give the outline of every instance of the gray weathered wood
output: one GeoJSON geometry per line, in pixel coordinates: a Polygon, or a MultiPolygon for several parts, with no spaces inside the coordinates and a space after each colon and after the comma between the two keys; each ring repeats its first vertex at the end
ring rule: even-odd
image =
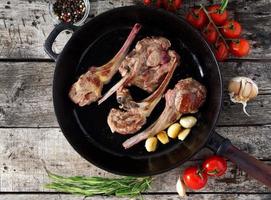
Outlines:
{"type": "MultiPolygon", "coordinates": [[[[7,4],[7,1],[0,1],[0,33],[1,37],[0,42],[1,47],[0,54],[0,58],[49,58],[46,54],[43,49],[43,44],[46,38],[52,30],[54,26],[54,22],[49,14],[49,10],[48,1],[38,0],[33,1],[23,0],[9,0],[10,4],[7,4]]],[[[91,1],[91,7],[90,16],[96,15],[102,12],[104,6],[107,5],[108,9],[113,7],[108,1],[104,2],[91,1]]],[[[70,36],[70,34],[63,33],[57,41],[53,49],[57,52],[60,51],[70,36]]],[[[116,1],[114,4],[115,7],[123,6],[125,1],[116,1]]],[[[125,5],[131,4],[131,1],[125,3],[125,5]]]]}
{"type": "MultiPolygon", "coordinates": [[[[55,64],[43,62],[39,63],[35,62],[28,62],[10,63],[2,62],[0,65],[0,126],[3,127],[57,127],[58,125],[55,118],[52,102],[52,95],[51,93],[53,73],[55,64]]],[[[271,102],[271,78],[270,63],[255,63],[246,62],[242,63],[225,63],[220,67],[224,76],[225,85],[231,77],[239,75],[248,76],[254,79],[259,83],[260,91],[260,95],[248,105],[247,110],[251,115],[251,117],[247,117],[242,111],[242,106],[239,104],[232,104],[226,94],[225,98],[224,107],[219,121],[219,125],[233,125],[256,124],[271,124],[271,102]]]]}
{"type": "Polygon", "coordinates": [[[245,62],[239,61],[241,62],[236,62],[220,63],[220,69],[223,77],[224,85],[224,90],[228,89],[227,88],[228,83],[231,78],[238,76],[245,76],[250,78],[256,82],[259,88],[259,93],[262,94],[270,94],[271,92],[271,62],[245,62]]]}
{"type": "MultiPolygon", "coordinates": [[[[48,5],[47,1],[39,0],[32,1],[24,0],[10,0],[10,5],[5,1],[0,1],[0,43],[1,47],[0,54],[0,58],[48,58],[43,49],[43,44],[45,39],[53,28],[53,22],[48,13],[48,5]]],[[[270,7],[270,1],[262,0],[257,1],[230,1],[229,5],[229,9],[238,21],[240,21],[244,29],[244,36],[250,40],[253,47],[251,53],[248,58],[270,58],[271,52],[269,36],[270,34],[270,25],[271,19],[269,7],[270,7]]],[[[122,0],[115,0],[113,1],[91,1],[91,17],[108,10],[116,7],[135,4],[141,2],[141,0],[130,0],[126,1],[122,0]]],[[[59,39],[55,47],[56,52],[60,50],[70,36],[64,33],[59,39]]],[[[185,11],[187,11],[188,7],[199,1],[185,1],[183,8],[180,12],[183,15],[185,11]]]]}
{"type": "MultiPolygon", "coordinates": [[[[48,191],[43,188],[44,184],[49,182],[41,160],[45,161],[47,168],[53,172],[68,176],[75,175],[99,176],[112,177],[113,175],[95,167],[82,158],[74,151],[58,128],[31,128],[33,129],[25,128],[8,128],[0,130],[0,191],[5,192],[35,192],[48,191]]],[[[253,155],[262,158],[266,156],[270,157],[270,145],[268,145],[270,138],[270,127],[257,127],[243,128],[234,127],[230,128],[219,128],[218,131],[232,140],[234,144],[239,145],[245,150],[249,152],[253,155]]],[[[207,187],[199,192],[244,192],[256,193],[271,192],[266,187],[251,179],[243,172],[237,169],[236,165],[229,162],[227,174],[224,177],[216,179],[210,179],[207,187]]],[[[151,192],[175,192],[175,182],[180,172],[186,167],[190,165],[194,165],[200,161],[191,161],[178,168],[171,171],[154,177],[155,178],[152,187],[151,192]]],[[[204,157],[211,152],[202,151],[197,159],[204,157]]]]}
{"type": "MultiPolygon", "coordinates": [[[[189,200],[268,200],[271,198],[271,194],[188,194],[188,197],[184,198],[181,198],[177,195],[169,195],[165,194],[167,195],[143,195],[144,200],[154,200],[152,199],[161,200],[178,200],[182,199],[189,200]]],[[[13,194],[2,194],[0,197],[1,200],[35,200],[39,199],[46,200],[63,200],[61,199],[70,200],[94,200],[92,199],[99,200],[118,200],[121,198],[114,197],[103,197],[99,196],[84,198],[86,197],[80,197],[71,195],[57,194],[17,194],[19,195],[13,194]]],[[[122,198],[120,199],[123,200],[131,200],[128,198],[122,198]]]]}
{"type": "MultiPolygon", "coordinates": [[[[49,181],[41,162],[42,158],[50,170],[63,175],[98,175],[112,178],[113,175],[95,167],[80,157],[68,143],[59,129],[53,111],[51,91],[54,63],[38,62],[20,62],[16,63],[0,62],[0,127],[14,127],[12,128],[0,128],[0,192],[51,192],[44,189],[42,185],[49,181]],[[38,127],[57,127],[55,128],[36,128],[38,127]],[[18,128],[20,127],[33,127],[31,128],[18,128]]],[[[220,127],[215,130],[232,141],[235,145],[254,156],[264,160],[270,164],[271,140],[270,130],[271,126],[271,65],[270,61],[266,62],[246,62],[240,61],[220,64],[225,84],[234,76],[248,76],[252,78],[258,83],[260,90],[260,95],[250,103],[247,109],[252,116],[247,118],[242,112],[241,105],[233,105],[226,95],[219,125],[227,127],[220,127]],[[264,126],[255,125],[269,124],[264,126]]],[[[27,58],[48,58],[43,49],[43,42],[53,28],[53,23],[48,13],[48,1],[38,0],[9,0],[0,2],[0,59],[27,58]]],[[[244,31],[243,36],[251,40],[252,50],[249,59],[258,58],[270,59],[271,52],[270,37],[271,13],[270,9],[271,0],[242,1],[230,1],[229,8],[231,15],[242,24],[244,31]]],[[[210,179],[207,187],[197,193],[190,193],[188,199],[225,200],[231,199],[252,200],[271,199],[271,191],[254,180],[250,178],[233,164],[229,163],[228,173],[220,179],[210,179]]],[[[185,167],[194,164],[212,153],[209,149],[204,149],[179,169],[175,169],[162,175],[155,176],[151,192],[160,194],[156,195],[150,194],[144,195],[145,199],[179,199],[175,193],[175,182],[180,172],[185,167]],[[164,194],[169,192],[174,194],[164,194]]],[[[141,2],[141,0],[116,0],[112,1],[106,0],[91,0],[90,18],[115,7],[130,5],[141,2]]],[[[0,193],[0,199],[84,199],[70,195],[44,194],[8,194],[0,193]]],[[[71,34],[63,33],[57,40],[54,49],[59,52],[71,34]]],[[[183,16],[189,7],[195,3],[207,2],[205,0],[195,1],[186,0],[180,13],[183,16]]],[[[118,199],[98,196],[86,199],[118,199]]]]}

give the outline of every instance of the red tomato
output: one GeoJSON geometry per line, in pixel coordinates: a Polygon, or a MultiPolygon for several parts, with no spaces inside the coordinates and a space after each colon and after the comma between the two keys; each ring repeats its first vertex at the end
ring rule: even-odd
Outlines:
{"type": "Polygon", "coordinates": [[[207,17],[203,10],[199,10],[199,9],[194,8],[187,14],[186,18],[189,23],[195,27],[199,29],[200,29],[205,25],[207,21],[207,17]]]}
{"type": "Polygon", "coordinates": [[[209,43],[211,44],[216,42],[218,37],[218,34],[215,28],[212,24],[210,24],[203,33],[203,34],[205,38],[208,42],[209,43]]]}
{"type": "Polygon", "coordinates": [[[208,6],[208,11],[210,15],[210,16],[216,25],[223,25],[226,21],[228,17],[228,13],[225,9],[223,13],[220,13],[220,5],[214,5],[209,7],[208,6]]]}
{"type": "Polygon", "coordinates": [[[157,0],[156,3],[156,7],[159,8],[163,7],[163,0],[157,0]]]}
{"type": "Polygon", "coordinates": [[[203,188],[206,185],[208,178],[206,173],[202,173],[199,169],[200,168],[193,166],[189,166],[191,167],[186,168],[183,173],[183,180],[187,187],[191,189],[196,190],[203,188]]]}
{"type": "Polygon", "coordinates": [[[241,57],[245,56],[249,53],[250,47],[249,42],[245,39],[239,39],[238,41],[234,41],[230,42],[229,46],[230,50],[230,51],[234,56],[241,57]]]}
{"type": "Polygon", "coordinates": [[[182,0],[164,0],[164,1],[163,5],[165,9],[170,11],[174,12],[179,9],[180,9],[180,8],[182,4],[182,0]]]}
{"type": "Polygon", "coordinates": [[[148,5],[147,6],[151,5],[152,1],[153,0],[145,0],[143,1],[144,5],[148,5]]]}
{"type": "Polygon", "coordinates": [[[227,164],[226,160],[222,157],[214,155],[205,160],[203,164],[202,165],[204,172],[208,174],[206,175],[213,176],[217,176],[217,177],[221,176],[226,172],[227,168],[227,164]]]}
{"type": "Polygon", "coordinates": [[[227,48],[226,44],[224,42],[220,41],[219,41],[216,46],[215,55],[218,61],[223,61],[228,57],[229,51],[227,48]]]}
{"type": "Polygon", "coordinates": [[[242,29],[240,24],[236,21],[232,20],[230,21],[226,21],[226,22],[223,26],[223,27],[221,31],[223,35],[227,38],[239,38],[239,37],[241,34],[242,29]]]}
{"type": "Polygon", "coordinates": [[[173,3],[173,4],[176,9],[180,9],[182,4],[182,0],[174,0],[173,3]]]}

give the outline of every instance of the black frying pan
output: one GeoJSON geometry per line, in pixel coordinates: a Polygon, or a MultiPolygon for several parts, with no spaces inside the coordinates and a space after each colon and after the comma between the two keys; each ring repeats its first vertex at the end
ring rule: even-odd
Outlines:
{"type": "MultiPolygon", "coordinates": [[[[143,176],[161,173],[181,165],[204,147],[208,147],[215,152],[228,158],[256,179],[271,187],[271,168],[233,146],[230,141],[217,134],[214,130],[220,111],[222,99],[222,85],[221,76],[218,64],[210,48],[198,31],[189,25],[185,20],[165,11],[144,7],[133,6],[114,9],[98,16],[78,29],[70,25],[58,24],[46,40],[45,50],[51,57],[57,61],[54,77],[53,88],[53,97],[55,112],[62,131],[70,143],[80,155],[95,165],[110,172],[123,175],[143,176]],[[143,27],[135,40],[137,41],[149,35],[164,36],[171,41],[173,49],[181,55],[181,66],[177,68],[168,88],[173,88],[178,80],[191,76],[205,85],[208,90],[208,99],[197,115],[198,122],[187,139],[183,142],[179,141],[172,141],[166,145],[160,145],[157,151],[153,153],[147,153],[143,142],[128,150],[124,150],[121,143],[129,137],[111,133],[106,121],[110,108],[118,106],[115,99],[114,95],[100,106],[96,103],[83,107],[79,107],[71,102],[68,96],[69,89],[74,81],[92,65],[100,66],[112,58],[122,45],[131,29],[135,23],[141,23],[143,27]],[[52,50],[52,44],[59,33],[67,29],[76,30],[60,55],[55,54],[52,50]]],[[[161,101],[152,114],[143,129],[150,125],[159,115],[164,107],[164,101],[161,101]]],[[[145,97],[145,93],[138,89],[131,88],[133,95],[139,99],[145,97]]],[[[121,77],[117,74],[112,81],[104,88],[103,92],[109,89],[121,77]]]]}

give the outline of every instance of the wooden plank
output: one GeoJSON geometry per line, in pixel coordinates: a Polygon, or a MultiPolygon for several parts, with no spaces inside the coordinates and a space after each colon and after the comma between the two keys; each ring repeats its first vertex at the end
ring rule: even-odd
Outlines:
{"type": "MultiPolygon", "coordinates": [[[[47,1],[39,0],[32,1],[24,0],[9,0],[10,4],[7,4],[8,1],[0,1],[0,43],[1,47],[0,54],[0,58],[48,58],[43,49],[43,43],[50,32],[53,28],[53,22],[48,13],[48,5],[47,1]]],[[[253,47],[251,53],[248,58],[270,58],[271,52],[269,36],[271,19],[270,10],[268,9],[270,6],[270,1],[260,0],[258,1],[230,1],[229,5],[229,9],[238,21],[242,24],[244,31],[244,36],[251,40],[251,43],[253,47]]],[[[90,18],[115,7],[136,4],[142,1],[140,0],[117,0],[111,1],[106,0],[102,1],[91,1],[91,7],[90,18]]],[[[60,51],[68,39],[72,35],[64,33],[58,39],[54,48],[56,51],[60,51]]],[[[195,2],[198,3],[200,1],[185,1],[183,8],[180,12],[183,15],[195,2]]]]}
{"type": "Polygon", "coordinates": [[[271,151],[270,143],[271,139],[271,133],[270,135],[271,126],[254,127],[250,127],[249,126],[245,127],[220,127],[216,129],[217,132],[223,136],[230,139],[234,145],[235,145],[242,150],[258,158],[267,160],[270,159],[271,151]]]}
{"type": "MultiPolygon", "coordinates": [[[[49,58],[46,54],[43,49],[43,44],[46,38],[52,30],[54,26],[54,22],[49,14],[49,10],[48,1],[38,0],[33,1],[23,0],[9,0],[10,4],[7,5],[7,1],[0,1],[0,37],[1,35],[0,43],[1,47],[0,54],[0,58],[49,58]]],[[[106,2],[91,1],[91,6],[90,16],[95,16],[103,11],[106,4],[109,9],[113,7],[107,0],[106,2]]],[[[63,47],[71,35],[72,34],[67,33],[63,33],[58,39],[54,47],[55,52],[60,52],[63,47]]],[[[126,5],[132,4],[132,1],[116,1],[114,4],[114,7],[119,7],[125,4],[126,5]]]]}
{"type": "MultiPolygon", "coordinates": [[[[0,64],[0,127],[58,127],[53,110],[51,89],[52,87],[52,78],[55,64],[43,62],[38,63],[34,62],[22,62],[18,63],[2,62],[0,64]]],[[[270,113],[271,109],[271,78],[270,63],[261,63],[246,62],[242,63],[225,63],[220,67],[224,76],[224,82],[227,83],[231,77],[239,75],[252,77],[259,84],[260,90],[260,95],[253,101],[248,103],[247,111],[251,114],[251,118],[242,113],[242,106],[239,104],[234,104],[230,102],[228,95],[225,96],[224,107],[219,121],[219,125],[235,125],[258,124],[271,124],[271,117],[270,113]]]]}
{"type": "Polygon", "coordinates": [[[243,111],[242,104],[235,104],[230,101],[228,96],[227,95],[224,99],[223,106],[220,117],[218,121],[218,125],[220,126],[241,125],[243,126],[248,125],[257,125],[270,124],[271,120],[270,122],[269,116],[271,115],[271,105],[270,107],[271,96],[269,95],[259,95],[256,99],[248,103],[248,105],[246,109],[247,111],[251,116],[249,116],[245,115],[243,111]]]}
{"type": "MultiPolygon", "coordinates": [[[[53,172],[68,176],[75,175],[100,176],[112,177],[113,175],[95,167],[79,156],[68,143],[59,129],[55,128],[43,128],[39,129],[33,128],[29,129],[25,128],[18,129],[10,128],[0,129],[0,192],[36,192],[47,191],[42,186],[49,181],[45,171],[41,160],[45,161],[47,168],[53,172]]],[[[218,131],[232,139],[234,144],[241,145],[241,147],[255,156],[259,157],[270,156],[271,148],[268,144],[270,140],[270,127],[260,127],[242,128],[233,127],[229,128],[219,128],[218,131]]],[[[215,191],[219,193],[229,192],[256,193],[271,192],[267,188],[240,171],[235,165],[229,162],[227,174],[223,177],[218,179],[210,179],[207,187],[199,192],[211,192],[215,191]]],[[[186,167],[190,165],[200,164],[199,160],[186,162],[182,167],[171,170],[171,171],[154,177],[151,192],[175,192],[175,182],[180,172],[186,167]]],[[[201,157],[196,157],[197,159],[206,157],[207,151],[200,152],[201,157]]]]}
{"type": "Polygon", "coordinates": [[[230,79],[237,76],[245,76],[250,78],[256,82],[259,88],[259,93],[262,94],[270,94],[271,92],[271,62],[245,62],[239,61],[241,62],[234,62],[220,63],[220,67],[221,73],[223,77],[224,87],[226,91],[227,87],[227,86],[230,79]]]}
{"type": "MultiPolygon", "coordinates": [[[[0,197],[1,200],[35,200],[39,199],[46,200],[63,200],[61,199],[70,200],[89,200],[93,199],[98,200],[119,200],[120,198],[116,197],[101,197],[103,196],[88,197],[88,198],[70,195],[58,194],[1,194],[0,197]]],[[[240,200],[267,200],[271,198],[271,194],[188,194],[187,198],[184,199],[189,200],[240,200]]],[[[180,200],[180,198],[177,194],[171,195],[166,195],[143,195],[143,199],[146,200],[154,200],[152,199],[161,200],[180,200]]],[[[121,198],[122,200],[131,200],[128,198],[121,198]]]]}
{"type": "Polygon", "coordinates": [[[16,124],[23,126],[32,126],[36,124],[35,126],[57,126],[57,123],[54,114],[52,102],[52,80],[54,67],[53,63],[5,63],[1,63],[0,71],[1,76],[0,83],[0,103],[0,126],[5,126],[6,122],[10,126],[17,126],[16,124]],[[30,122],[35,119],[34,123],[30,122]]]}

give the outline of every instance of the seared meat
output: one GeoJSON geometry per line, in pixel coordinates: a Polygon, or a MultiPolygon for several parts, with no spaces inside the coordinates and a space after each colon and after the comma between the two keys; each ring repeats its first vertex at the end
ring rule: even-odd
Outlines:
{"type": "Polygon", "coordinates": [[[135,24],[124,44],[117,54],[106,64],[100,67],[93,67],[95,66],[90,67],[88,71],[84,74],[79,77],[78,81],[73,84],[69,92],[69,96],[72,101],[80,106],[84,106],[96,101],[101,97],[101,92],[104,84],[106,84],[110,81],[117,71],[128,52],[130,46],[141,28],[141,24],[135,24]]]}
{"type": "Polygon", "coordinates": [[[117,132],[121,134],[130,134],[134,133],[140,129],[146,122],[146,118],[142,117],[141,113],[139,112],[128,111],[123,111],[118,109],[112,108],[110,111],[110,112],[107,119],[108,124],[111,130],[111,132],[117,132]]]}
{"type": "Polygon", "coordinates": [[[139,70],[136,75],[128,84],[130,85],[134,85],[148,92],[153,92],[162,81],[163,76],[171,69],[164,64],[170,62],[170,57],[168,49],[171,47],[170,41],[165,38],[161,37],[148,37],[138,42],[134,50],[126,56],[125,60],[122,63],[119,69],[122,76],[125,76],[129,71],[134,71],[135,66],[132,61],[141,54],[145,53],[146,55],[145,59],[142,65],[138,70],[139,70]]]}
{"type": "Polygon", "coordinates": [[[128,89],[122,88],[117,91],[117,99],[121,106],[124,111],[117,109],[112,108],[109,114],[107,121],[110,128],[112,132],[117,132],[121,134],[132,134],[140,130],[142,126],[146,123],[146,119],[151,113],[155,107],[162,97],[163,94],[176,68],[179,63],[179,57],[177,53],[173,51],[169,51],[170,61],[160,67],[163,68],[169,68],[170,70],[166,76],[162,83],[153,94],[148,97],[140,102],[133,101],[128,89]]]}
{"type": "Polygon", "coordinates": [[[155,122],[148,128],[144,131],[130,138],[123,143],[123,148],[127,149],[151,136],[155,135],[169,126],[173,123],[178,119],[179,119],[182,114],[190,113],[194,113],[198,111],[199,107],[205,102],[206,94],[206,88],[198,82],[190,78],[186,78],[188,79],[181,80],[176,84],[174,90],[168,90],[165,96],[166,101],[166,105],[164,110],[156,122],[155,122]]]}
{"type": "Polygon", "coordinates": [[[165,76],[171,68],[171,65],[164,65],[171,60],[169,53],[169,49],[171,45],[170,41],[165,38],[161,37],[148,37],[143,39],[137,43],[135,48],[126,57],[120,66],[119,70],[123,78],[114,86],[98,101],[99,105],[109,97],[121,87],[126,87],[131,85],[135,85],[140,88],[148,92],[153,92],[160,84],[165,76]]]}

